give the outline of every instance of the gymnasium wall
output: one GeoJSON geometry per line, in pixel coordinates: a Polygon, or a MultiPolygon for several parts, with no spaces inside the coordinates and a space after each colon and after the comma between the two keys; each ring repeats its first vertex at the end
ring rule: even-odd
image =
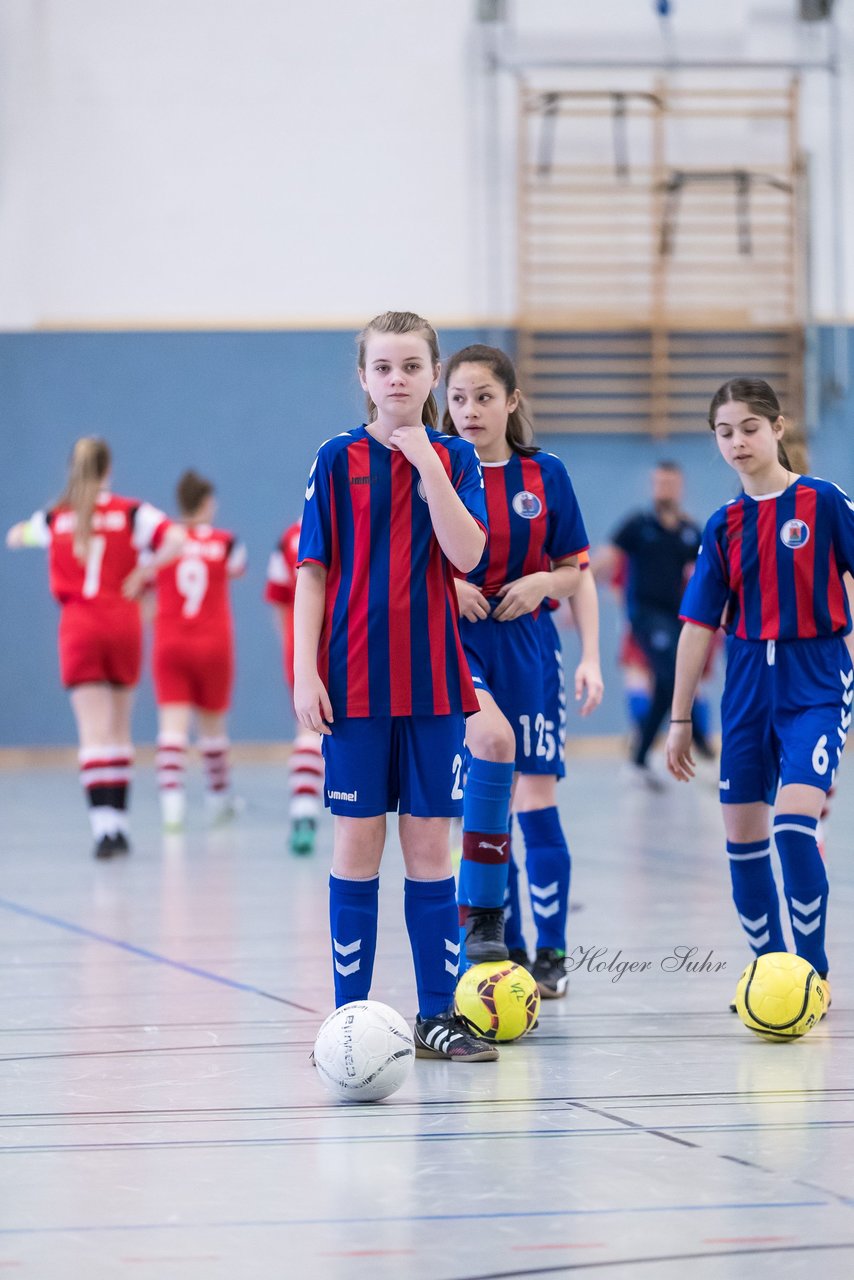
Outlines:
{"type": "MultiPolygon", "coordinates": [[[[262,600],[266,559],[279,533],[301,510],[305,478],[317,445],[331,434],[361,422],[362,398],[355,374],[353,333],[349,331],[0,334],[0,508],[6,526],[59,493],[71,443],[80,433],[102,432],[114,447],[116,489],[172,508],[172,491],[179,472],[190,464],[211,475],[218,488],[223,524],[239,533],[251,551],[248,575],[234,586],[239,672],[232,725],[235,740],[260,741],[290,738],[292,724],[269,607],[262,600]]],[[[57,610],[48,593],[44,553],[36,551],[0,552],[0,746],[73,744],[73,721],[58,680],[55,637],[57,610]]],[[[686,508],[701,520],[735,492],[733,477],[717,455],[710,433],[702,432],[656,444],[642,437],[550,436],[543,442],[565,461],[574,480],[593,544],[605,540],[621,516],[645,500],[649,468],[658,457],[676,458],[686,470],[686,508]]],[[[819,362],[816,384],[826,390],[812,444],[813,470],[854,491],[853,395],[841,402],[829,398],[834,333],[819,329],[814,336],[819,362]]],[[[624,722],[614,657],[620,623],[607,594],[603,592],[602,663],[608,688],[603,708],[589,720],[569,719],[573,734],[620,733],[624,722]]],[[[440,334],[445,355],[469,341],[485,339],[513,346],[510,331],[446,329],[440,334]]],[[[148,676],[139,697],[135,726],[138,741],[153,741],[154,717],[148,676]]],[[[564,639],[570,670],[575,649],[572,635],[564,639]]],[[[854,368],[854,334],[848,332],[849,358],[854,368]]]]}
{"type": "MultiPolygon", "coordinates": [[[[5,0],[0,7],[0,510],[6,526],[59,492],[71,441],[82,432],[101,431],[115,447],[117,488],[169,506],[176,476],[189,464],[209,471],[220,490],[222,520],[248,541],[249,576],[235,587],[239,657],[234,735],[251,741],[289,736],[291,724],[269,610],[261,600],[266,557],[280,530],[299,512],[305,475],[319,440],[360,419],[361,397],[353,371],[353,328],[388,306],[419,310],[439,325],[446,353],[472,338],[511,342],[515,300],[515,79],[506,69],[490,75],[487,45],[503,59],[615,59],[827,60],[828,28],[795,22],[796,0],[678,0],[670,24],[660,25],[651,0],[609,0],[607,35],[599,8],[583,0],[509,0],[505,26],[477,23],[478,0],[146,0],[5,0]]],[[[54,608],[40,553],[0,554],[0,745],[72,743],[73,725],[57,678],[54,608]]],[[[836,5],[843,165],[834,165],[825,72],[804,73],[802,136],[810,167],[810,268],[812,313],[840,320],[854,315],[854,253],[835,256],[831,196],[839,185],[844,225],[854,225],[854,9],[836,5]]],[[[649,465],[661,454],[681,460],[688,472],[687,508],[703,516],[733,491],[706,433],[655,444],[639,437],[550,437],[548,443],[570,465],[595,542],[645,497],[649,465]]],[[[810,389],[814,468],[854,488],[850,427],[854,398],[832,333],[817,329],[810,389]]],[[[606,598],[603,622],[603,664],[612,684],[602,711],[578,731],[616,732],[623,724],[612,664],[618,625],[606,598]]],[[[137,735],[150,740],[154,722],[148,686],[140,694],[137,735]]]]}
{"type": "MultiPolygon", "coordinates": [[[[686,60],[823,62],[828,56],[828,24],[796,22],[797,0],[675,0],[667,26],[660,24],[652,0],[509,0],[507,25],[493,28],[476,21],[477,0],[137,0],[6,0],[0,7],[0,329],[92,325],[113,327],[350,326],[389,306],[413,308],[443,324],[512,323],[515,315],[515,77],[507,70],[489,74],[486,42],[506,60],[686,60]]],[[[834,162],[828,112],[829,79],[821,70],[803,73],[801,143],[810,158],[812,305],[816,316],[854,315],[854,254],[835,262],[831,196],[839,169],[843,226],[854,225],[853,5],[837,3],[842,153],[834,162]]],[[[575,71],[607,89],[635,83],[636,71],[575,71]]],[[[707,80],[726,98],[726,74],[709,70],[707,80]]],[[[763,120],[744,126],[762,133],[763,120]]]]}

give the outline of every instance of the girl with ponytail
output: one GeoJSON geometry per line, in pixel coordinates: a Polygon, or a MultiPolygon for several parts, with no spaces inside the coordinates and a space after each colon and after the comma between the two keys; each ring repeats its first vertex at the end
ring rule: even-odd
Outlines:
{"type": "Polygon", "coordinates": [[[466,743],[470,757],[463,809],[463,845],[459,887],[461,940],[468,963],[507,958],[530,968],[544,998],[562,998],[566,992],[566,936],[571,856],[556,808],[556,782],[564,773],[565,701],[559,639],[549,614],[552,602],[578,594],[575,614],[584,647],[584,660],[576,674],[576,696],[587,690],[586,710],[592,710],[603,694],[598,657],[598,606],[593,576],[579,571],[589,542],[570,478],[561,460],[534,445],[532,425],[509,357],[497,348],[474,344],[454,354],[447,365],[445,429],[473,443],[483,470],[491,542],[477,566],[456,583],[461,615],[461,637],[475,685],[480,709],[466,721],[466,743]],[[517,784],[517,814],[525,843],[528,878],[537,930],[536,957],[531,964],[519,923],[518,888],[510,846],[509,810],[514,778],[517,784]]]}
{"type": "Polygon", "coordinates": [[[57,502],[10,528],[6,539],[8,548],[40,547],[47,548],[51,591],[60,606],[59,649],[61,680],[67,689],[77,725],[81,784],[88,801],[96,857],[105,858],[128,851],[128,800],[132,765],[131,714],[133,692],[140,675],[142,648],[140,609],[133,597],[142,581],[138,563],[141,552],[152,552],[151,572],[179,553],[184,532],[170,527],[164,513],[149,504],[110,493],[110,449],[105,440],[87,435],[74,444],[65,489],[57,502]]]}

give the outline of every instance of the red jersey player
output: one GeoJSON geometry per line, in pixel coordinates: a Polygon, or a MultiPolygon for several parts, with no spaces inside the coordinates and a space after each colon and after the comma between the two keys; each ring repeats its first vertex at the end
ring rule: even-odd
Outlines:
{"type": "MultiPolygon", "coordinates": [[[[289,793],[290,849],[297,854],[310,854],[314,851],[317,822],[322,804],[324,768],[320,736],[296,724],[296,734],[289,760],[289,793]]],[[[286,530],[269,560],[265,599],[275,606],[280,623],[283,644],[285,676],[293,696],[294,678],[294,616],[293,611],[297,558],[301,521],[297,521],[286,530]]]]}
{"type": "Polygon", "coordinates": [[[181,830],[186,810],[185,773],[191,723],[194,713],[198,723],[198,744],[203,760],[208,818],[214,823],[233,817],[234,807],[230,791],[229,747],[226,718],[230,704],[234,669],[233,627],[229,597],[229,579],[245,572],[246,550],[231,534],[212,526],[216,503],[213,484],[191,470],[182,475],[175,494],[187,536],[179,559],[156,574],[157,604],[154,627],[153,671],[159,718],[157,772],[164,828],[181,830]]]}
{"type": "Polygon", "coordinates": [[[74,445],[66,488],[56,504],[11,527],[6,538],[10,548],[36,546],[48,548],[51,591],[60,604],[59,651],[62,683],[68,690],[78,729],[80,778],[88,800],[96,857],[105,858],[128,850],[128,798],[133,752],[131,741],[131,711],[133,692],[140,675],[142,646],[140,608],[133,596],[140,552],[153,552],[151,563],[157,567],[178,555],[184,532],[171,526],[163,512],[147,503],[112,494],[109,489],[111,457],[107,443],[97,437],[83,437],[74,445]]]}

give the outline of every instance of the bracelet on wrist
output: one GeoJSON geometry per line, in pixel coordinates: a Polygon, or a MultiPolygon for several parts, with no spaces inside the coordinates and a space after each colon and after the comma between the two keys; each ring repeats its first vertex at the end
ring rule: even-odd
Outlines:
{"type": "Polygon", "coordinates": [[[675,719],[671,718],[670,723],[673,724],[688,724],[692,723],[692,718],[684,719],[675,719]]]}

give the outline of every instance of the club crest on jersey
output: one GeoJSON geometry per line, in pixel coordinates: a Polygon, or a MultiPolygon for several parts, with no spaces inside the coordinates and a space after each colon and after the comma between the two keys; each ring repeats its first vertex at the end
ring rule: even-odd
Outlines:
{"type": "Polygon", "coordinates": [[[780,539],[785,546],[791,549],[796,549],[805,545],[810,539],[810,529],[805,522],[797,518],[793,518],[784,523],[780,531],[780,539]]]}
{"type": "Polygon", "coordinates": [[[542,503],[536,495],[526,490],[517,493],[512,500],[512,506],[517,515],[527,519],[535,519],[542,511],[542,503]]]}

